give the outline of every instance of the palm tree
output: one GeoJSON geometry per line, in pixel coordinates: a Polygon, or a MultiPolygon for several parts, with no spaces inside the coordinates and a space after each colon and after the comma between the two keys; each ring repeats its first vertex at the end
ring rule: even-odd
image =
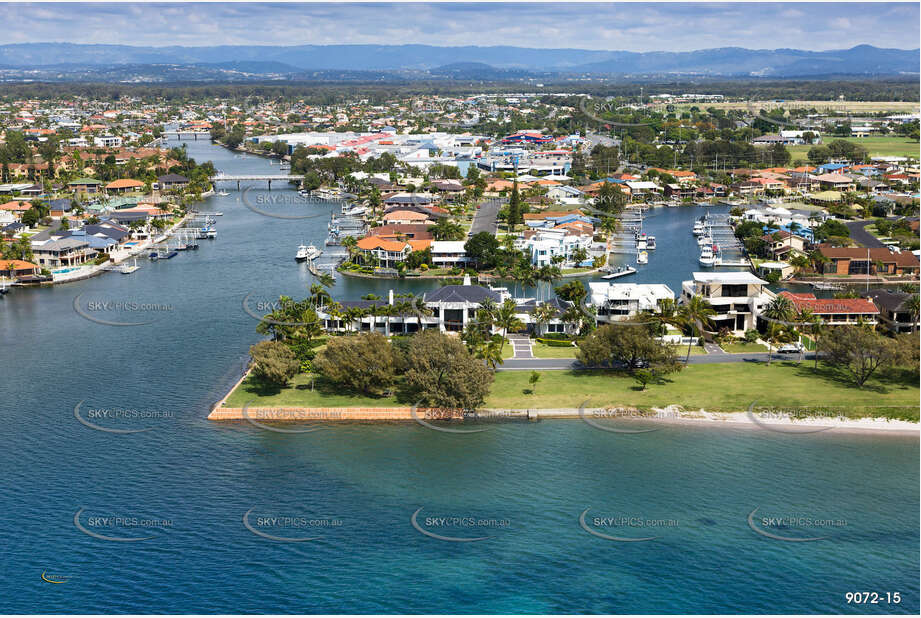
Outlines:
{"type": "Polygon", "coordinates": [[[804,255],[799,254],[792,257],[789,262],[794,268],[796,273],[800,273],[807,268],[810,264],[810,259],[804,255]]]}
{"type": "Polygon", "coordinates": [[[310,286],[310,295],[309,300],[314,306],[318,308],[323,305],[323,304],[332,300],[331,296],[324,286],[315,283],[310,286]]]}
{"type": "Polygon", "coordinates": [[[533,317],[536,328],[536,335],[541,336],[541,326],[547,324],[555,318],[557,313],[557,308],[549,303],[542,303],[536,307],[533,313],[533,317]]]}
{"type": "Polygon", "coordinates": [[[686,360],[688,364],[690,355],[693,336],[696,332],[698,337],[703,337],[704,326],[712,327],[712,317],[716,313],[709,301],[705,300],[702,296],[695,294],[690,298],[679,308],[679,313],[684,323],[690,328],[691,332],[686,360]]]}
{"type": "Polygon", "coordinates": [[[354,237],[350,236],[346,236],[341,242],[346,249],[349,257],[349,262],[353,260],[356,250],[357,245],[357,241],[354,237]]]}
{"type": "Polygon", "coordinates": [[[510,330],[517,330],[523,328],[523,324],[516,314],[517,307],[515,301],[508,297],[502,304],[498,306],[493,317],[494,325],[499,328],[502,334],[502,341],[500,345],[500,354],[503,348],[506,338],[510,330]]]}
{"type": "Polygon", "coordinates": [[[458,224],[446,217],[438,220],[433,226],[428,227],[428,231],[432,233],[433,237],[437,240],[441,241],[448,240],[459,240],[463,238],[464,234],[463,228],[458,224]]]}
{"type": "MultiPolygon", "coordinates": [[[[802,327],[804,330],[816,322],[817,316],[807,307],[803,307],[798,309],[795,316],[795,320],[798,326],[802,327]]],[[[805,346],[800,347],[801,358],[800,362],[804,362],[805,350],[805,346]]]]}
{"type": "Polygon", "coordinates": [[[325,287],[328,288],[335,286],[335,278],[331,274],[327,273],[320,273],[317,277],[320,284],[325,287]]]}
{"type": "Polygon", "coordinates": [[[769,320],[767,332],[769,347],[769,352],[768,365],[771,365],[772,355],[772,346],[773,342],[795,317],[796,313],[796,309],[791,300],[787,297],[782,295],[778,295],[766,306],[763,312],[763,316],[769,320]],[[771,328],[775,326],[779,328],[771,328]]]}
{"type": "Polygon", "coordinates": [[[767,365],[770,366],[772,359],[774,344],[784,338],[787,331],[785,326],[778,322],[769,322],[766,329],[765,337],[768,343],[769,349],[769,356],[767,365]]]}
{"type": "Polygon", "coordinates": [[[919,308],[919,294],[912,294],[909,298],[904,301],[905,310],[908,312],[912,322],[911,331],[913,333],[916,329],[916,325],[919,319],[919,313],[921,313],[921,308],[919,308]]]}

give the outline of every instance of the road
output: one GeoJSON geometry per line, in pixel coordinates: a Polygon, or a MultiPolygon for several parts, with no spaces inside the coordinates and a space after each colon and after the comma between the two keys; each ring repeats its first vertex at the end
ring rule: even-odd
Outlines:
{"type": "MultiPolygon", "coordinates": [[[[547,359],[536,358],[532,359],[508,359],[501,365],[497,367],[497,371],[534,370],[583,370],[588,369],[574,359],[547,359]]],[[[768,353],[736,354],[721,353],[722,354],[692,355],[688,364],[740,363],[745,362],[768,362],[768,353]]],[[[773,361],[781,361],[800,360],[800,354],[783,354],[773,353],[773,361]]],[[[807,353],[804,360],[811,361],[815,356],[811,353],[807,353]]],[[[684,359],[683,355],[679,355],[680,360],[684,359]]]]}
{"type": "Polygon", "coordinates": [[[884,247],[885,245],[875,237],[863,228],[873,221],[849,221],[845,223],[850,232],[850,237],[865,247],[873,248],[884,247]]]}
{"type": "Polygon", "coordinates": [[[470,230],[471,235],[481,232],[487,232],[495,236],[497,229],[497,218],[499,210],[505,202],[502,198],[490,198],[481,203],[480,207],[476,212],[470,230]]]}

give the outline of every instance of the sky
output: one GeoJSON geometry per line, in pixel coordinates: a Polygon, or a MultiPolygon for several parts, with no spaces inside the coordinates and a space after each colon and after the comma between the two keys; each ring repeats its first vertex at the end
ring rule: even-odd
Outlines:
{"type": "Polygon", "coordinates": [[[817,50],[842,49],[865,43],[881,47],[912,49],[919,48],[919,3],[619,3],[579,4],[558,1],[543,3],[415,3],[411,4],[289,3],[30,3],[0,4],[4,43],[47,42],[102,43],[148,46],[204,46],[230,44],[283,45],[314,44],[351,44],[510,45],[525,47],[644,51],[680,51],[733,46],[757,49],[791,48],[817,50]]]}

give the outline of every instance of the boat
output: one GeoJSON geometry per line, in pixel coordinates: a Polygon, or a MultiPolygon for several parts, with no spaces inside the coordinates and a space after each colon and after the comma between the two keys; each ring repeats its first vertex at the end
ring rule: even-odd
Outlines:
{"type": "Polygon", "coordinates": [[[713,243],[712,237],[711,237],[709,232],[705,232],[704,234],[698,237],[698,245],[702,247],[706,245],[712,245],[713,243]]]}
{"type": "Polygon", "coordinates": [[[647,247],[647,237],[645,233],[640,233],[636,235],[636,248],[639,250],[645,250],[647,247]]]}
{"type": "Polygon", "coordinates": [[[307,246],[303,245],[300,245],[295,256],[296,261],[312,260],[318,257],[323,252],[312,245],[307,246]]]}
{"type": "Polygon", "coordinates": [[[223,191],[219,191],[221,192],[216,193],[216,195],[224,197],[227,196],[229,196],[229,192],[223,191]]]}
{"type": "Polygon", "coordinates": [[[695,236],[700,236],[705,232],[705,228],[704,224],[701,220],[697,220],[694,224],[692,232],[695,236]]]}
{"type": "Polygon", "coordinates": [[[135,257],[132,264],[122,264],[118,267],[118,271],[123,274],[130,274],[134,272],[140,268],[137,265],[137,260],[135,257]]]}
{"type": "Polygon", "coordinates": [[[715,256],[712,245],[709,244],[702,246],[699,258],[699,263],[703,266],[708,267],[712,267],[715,263],[715,256]]]}
{"type": "Polygon", "coordinates": [[[656,248],[656,241],[655,236],[649,235],[646,240],[647,240],[647,250],[655,250],[656,248]]]}
{"type": "Polygon", "coordinates": [[[637,264],[647,264],[648,262],[648,253],[645,251],[640,251],[637,257],[637,264]]]}
{"type": "Polygon", "coordinates": [[[8,293],[10,288],[5,283],[1,285],[0,286],[0,296],[4,295],[8,293]]]}
{"type": "Polygon", "coordinates": [[[608,274],[602,276],[601,278],[607,280],[613,279],[634,274],[638,271],[636,268],[629,266],[623,266],[608,274]]]}

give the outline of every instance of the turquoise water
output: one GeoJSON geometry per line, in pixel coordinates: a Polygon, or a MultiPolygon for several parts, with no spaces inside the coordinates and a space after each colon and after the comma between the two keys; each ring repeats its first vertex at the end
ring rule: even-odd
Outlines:
{"type": "MultiPolygon", "coordinates": [[[[917,613],[919,608],[919,438],[849,434],[838,431],[791,436],[756,429],[668,426],[651,433],[628,435],[600,431],[580,421],[495,424],[478,434],[450,435],[415,425],[341,425],[301,434],[280,434],[242,423],[216,424],[204,420],[209,408],[240,375],[248,346],[260,339],[241,301],[304,294],[313,278],[292,257],[300,242],[322,244],[325,218],[292,221],[261,217],[239,204],[236,192],[210,200],[205,210],[219,210],[218,239],[163,263],[146,262],[130,277],[116,273],[44,289],[15,289],[0,301],[0,345],[6,361],[0,379],[0,445],[3,569],[0,585],[0,612],[245,613],[249,612],[654,613],[917,613]],[[901,604],[848,605],[845,592],[900,592],[901,604]],[[815,542],[784,542],[755,533],[746,519],[756,507],[758,529],[793,538],[827,536],[815,542]],[[822,518],[824,526],[764,523],[761,518],[788,516],[822,518]],[[91,318],[148,323],[122,328],[86,319],[72,310],[76,296],[91,318]],[[103,300],[155,306],[145,311],[92,309],[103,300]],[[578,524],[585,509],[588,527],[603,534],[651,541],[619,543],[592,535],[578,524]],[[77,404],[80,418],[104,428],[146,429],[144,433],[114,434],[87,427],[74,417],[77,404]],[[245,528],[242,516],[252,509],[249,523],[256,531],[284,538],[317,538],[306,542],[272,541],[245,528]],[[416,520],[423,531],[446,537],[488,539],[461,543],[433,538],[414,528],[410,517],[421,508],[416,520]],[[594,518],[642,518],[644,525],[609,525],[594,518]],[[73,517],[82,509],[76,523],[92,534],[120,538],[154,537],[140,542],[102,540],[78,528],[73,517]],[[473,518],[476,525],[443,526],[436,518],[473,518]]],[[[201,142],[189,145],[192,157],[217,159],[219,169],[243,171],[270,167],[259,159],[238,160],[201,142]]],[[[678,283],[696,266],[670,256],[666,233],[650,263],[678,283]]],[[[391,285],[339,278],[333,296],[350,299],[391,285]]],[[[417,292],[437,284],[413,281],[399,284],[417,292]]]]}

